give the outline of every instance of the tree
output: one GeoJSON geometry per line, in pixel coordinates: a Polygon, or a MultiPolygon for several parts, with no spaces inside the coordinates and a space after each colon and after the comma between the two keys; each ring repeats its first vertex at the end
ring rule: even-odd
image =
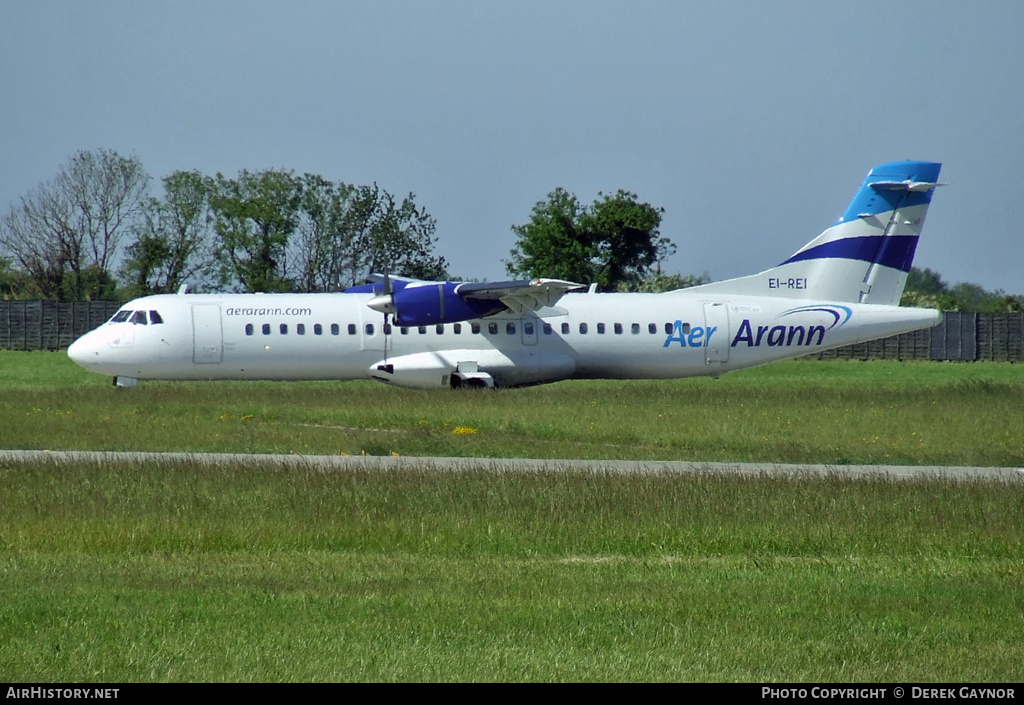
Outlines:
{"type": "Polygon", "coordinates": [[[920,269],[913,266],[908,274],[908,278],[906,284],[906,289],[911,290],[915,290],[930,295],[937,295],[947,290],[948,286],[942,279],[940,274],[928,268],[920,269]]]}
{"type": "Polygon", "coordinates": [[[374,184],[371,189],[366,189],[364,195],[368,201],[375,203],[372,218],[364,230],[366,236],[360,244],[364,274],[378,272],[395,273],[414,278],[432,280],[443,280],[449,277],[445,258],[434,255],[436,220],[423,209],[415,205],[414,196],[411,192],[397,205],[394,197],[374,184]]]}
{"type": "Polygon", "coordinates": [[[236,179],[227,179],[219,173],[208,183],[209,203],[214,219],[214,226],[217,237],[216,254],[223,284],[231,284],[248,292],[283,292],[292,290],[293,284],[289,277],[286,257],[288,241],[296,226],[302,185],[291,173],[277,170],[254,172],[242,170],[236,179]]]}
{"type": "Polygon", "coordinates": [[[122,272],[135,296],[175,292],[183,283],[201,286],[211,278],[214,268],[212,253],[213,248],[212,215],[209,207],[208,182],[198,171],[178,171],[163,179],[164,194],[162,199],[151,198],[145,204],[142,217],[135,229],[136,239],[128,248],[126,261],[122,272]]]}
{"type": "Polygon", "coordinates": [[[601,290],[615,290],[621,286],[636,289],[654,266],[676,248],[669,239],[658,237],[663,210],[638,201],[636,194],[620,190],[612,196],[599,194],[600,198],[588,207],[581,206],[576,196],[558,188],[534,206],[529,223],[511,227],[518,239],[505,268],[512,275],[531,277],[556,277],[584,283],[596,283],[601,290]]]}
{"type": "Polygon", "coordinates": [[[906,306],[937,308],[944,311],[956,311],[994,313],[1017,312],[1024,311],[1024,296],[1007,294],[1001,290],[990,292],[977,284],[969,283],[946,284],[938,273],[928,269],[911,268],[900,304],[906,306]]]}
{"type": "Polygon", "coordinates": [[[42,297],[70,300],[113,296],[115,284],[110,270],[120,255],[122,239],[135,223],[148,188],[149,178],[137,157],[126,158],[109,149],[96,152],[82,151],[72,156],[51,181],[41,184],[19,200],[0,222],[0,245],[20,271],[32,279],[34,287],[42,297]]]}
{"type": "Polygon", "coordinates": [[[292,242],[295,252],[291,260],[295,264],[296,272],[294,278],[298,290],[306,292],[339,291],[351,247],[352,234],[348,226],[354,187],[343,183],[335,184],[317,175],[305,174],[301,181],[301,194],[297,230],[292,242]]]}
{"type": "Polygon", "coordinates": [[[659,271],[651,271],[633,290],[624,285],[620,285],[619,292],[633,291],[647,293],[658,293],[694,287],[708,283],[712,280],[706,271],[700,275],[664,274],[659,271]]]}
{"type": "Polygon", "coordinates": [[[14,299],[25,298],[32,295],[33,283],[26,274],[13,268],[13,264],[10,259],[0,258],[0,298],[7,299],[14,299]]]}
{"type": "Polygon", "coordinates": [[[293,262],[297,263],[296,280],[298,287],[305,291],[336,291],[363,281],[368,273],[388,273],[426,279],[446,279],[448,275],[445,259],[434,255],[436,220],[415,204],[413,193],[408,195],[399,205],[392,195],[375,184],[371,186],[336,185],[319,177],[307,174],[303,179],[298,234],[293,243],[293,262]]]}

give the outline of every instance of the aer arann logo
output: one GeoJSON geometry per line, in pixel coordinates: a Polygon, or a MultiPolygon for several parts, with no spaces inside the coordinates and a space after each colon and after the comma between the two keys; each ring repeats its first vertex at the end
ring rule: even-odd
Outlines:
{"type": "MultiPolygon", "coordinates": [[[[808,305],[787,310],[778,315],[777,319],[796,316],[798,321],[801,315],[813,313],[817,314],[824,313],[832,317],[831,322],[825,325],[820,324],[806,325],[797,324],[785,325],[752,325],[750,319],[744,319],[738,328],[730,347],[736,347],[744,344],[748,347],[758,347],[764,345],[772,347],[781,347],[822,345],[826,331],[845,325],[852,316],[852,310],[848,307],[836,305],[808,305]]],[[[817,321],[822,317],[816,316],[817,321]]]]}

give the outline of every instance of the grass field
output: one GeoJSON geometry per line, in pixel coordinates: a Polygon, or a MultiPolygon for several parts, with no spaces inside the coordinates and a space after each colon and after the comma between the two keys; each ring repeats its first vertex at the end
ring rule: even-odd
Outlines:
{"type": "Polygon", "coordinates": [[[513,391],[448,393],[403,390],[372,383],[144,382],[134,389],[114,389],[108,380],[75,367],[62,353],[0,353],[0,447],[29,449],[182,450],[272,453],[523,457],[890,464],[939,464],[1013,467],[1024,465],[1024,366],[994,363],[959,364],[833,361],[796,361],[730,374],[722,378],[645,382],[567,382],[513,391]]]}
{"type": "Polygon", "coordinates": [[[1017,681],[1024,652],[1024,516],[1020,486],[978,482],[624,476],[547,473],[330,473],[155,465],[77,465],[0,467],[4,490],[2,575],[0,679],[17,681],[282,680],[498,680],[1017,681]]]}
{"type": "MultiPolygon", "coordinates": [[[[1024,488],[1017,482],[767,477],[616,475],[573,473],[322,472],[311,469],[198,468],[186,463],[16,463],[0,461],[0,681],[667,680],[671,681],[1016,682],[1024,650],[1024,488]]],[[[498,393],[426,394],[361,384],[147,384],[121,391],[51,353],[1,353],[0,358],[0,447],[162,450],[166,449],[637,458],[1022,465],[1024,370],[1020,366],[795,362],[708,380],[657,383],[575,383],[498,393]]]]}

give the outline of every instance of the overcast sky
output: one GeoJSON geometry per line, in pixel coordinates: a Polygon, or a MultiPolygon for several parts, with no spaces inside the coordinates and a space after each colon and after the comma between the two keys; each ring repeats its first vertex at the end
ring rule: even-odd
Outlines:
{"type": "Polygon", "coordinates": [[[0,205],[4,210],[79,150],[106,148],[138,156],[155,182],[178,169],[233,176],[242,169],[282,168],[356,184],[376,183],[398,196],[409,192],[437,219],[438,251],[460,277],[500,279],[514,239],[510,226],[527,222],[532,206],[560,186],[587,202],[621,188],[666,211],[661,231],[679,246],[667,269],[725,279],[775,266],[836,220],[872,165],[905,158],[941,161],[943,187],[934,198],[914,264],[938,270],[948,282],[967,281],[1024,294],[1024,233],[1013,215],[1024,199],[1024,2],[886,1],[880,2],[662,2],[558,1],[154,2],[7,0],[0,4],[0,205]]]}

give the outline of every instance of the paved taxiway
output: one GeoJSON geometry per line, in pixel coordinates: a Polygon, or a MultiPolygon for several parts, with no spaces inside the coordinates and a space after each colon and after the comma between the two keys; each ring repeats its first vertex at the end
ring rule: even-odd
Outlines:
{"type": "Polygon", "coordinates": [[[647,473],[682,474],[693,473],[733,474],[751,476],[792,476],[837,475],[847,477],[886,477],[896,479],[935,477],[958,479],[979,479],[1024,482],[1024,468],[932,466],[856,465],[745,463],[545,459],[451,458],[393,456],[344,456],[184,453],[0,450],[0,461],[27,462],[46,461],[59,464],[76,461],[145,463],[158,461],[185,462],[213,466],[231,464],[302,467],[341,471],[352,470],[391,471],[412,470],[460,471],[479,470],[510,472],[544,471],[548,472],[567,471],[628,474],[647,473]]]}

